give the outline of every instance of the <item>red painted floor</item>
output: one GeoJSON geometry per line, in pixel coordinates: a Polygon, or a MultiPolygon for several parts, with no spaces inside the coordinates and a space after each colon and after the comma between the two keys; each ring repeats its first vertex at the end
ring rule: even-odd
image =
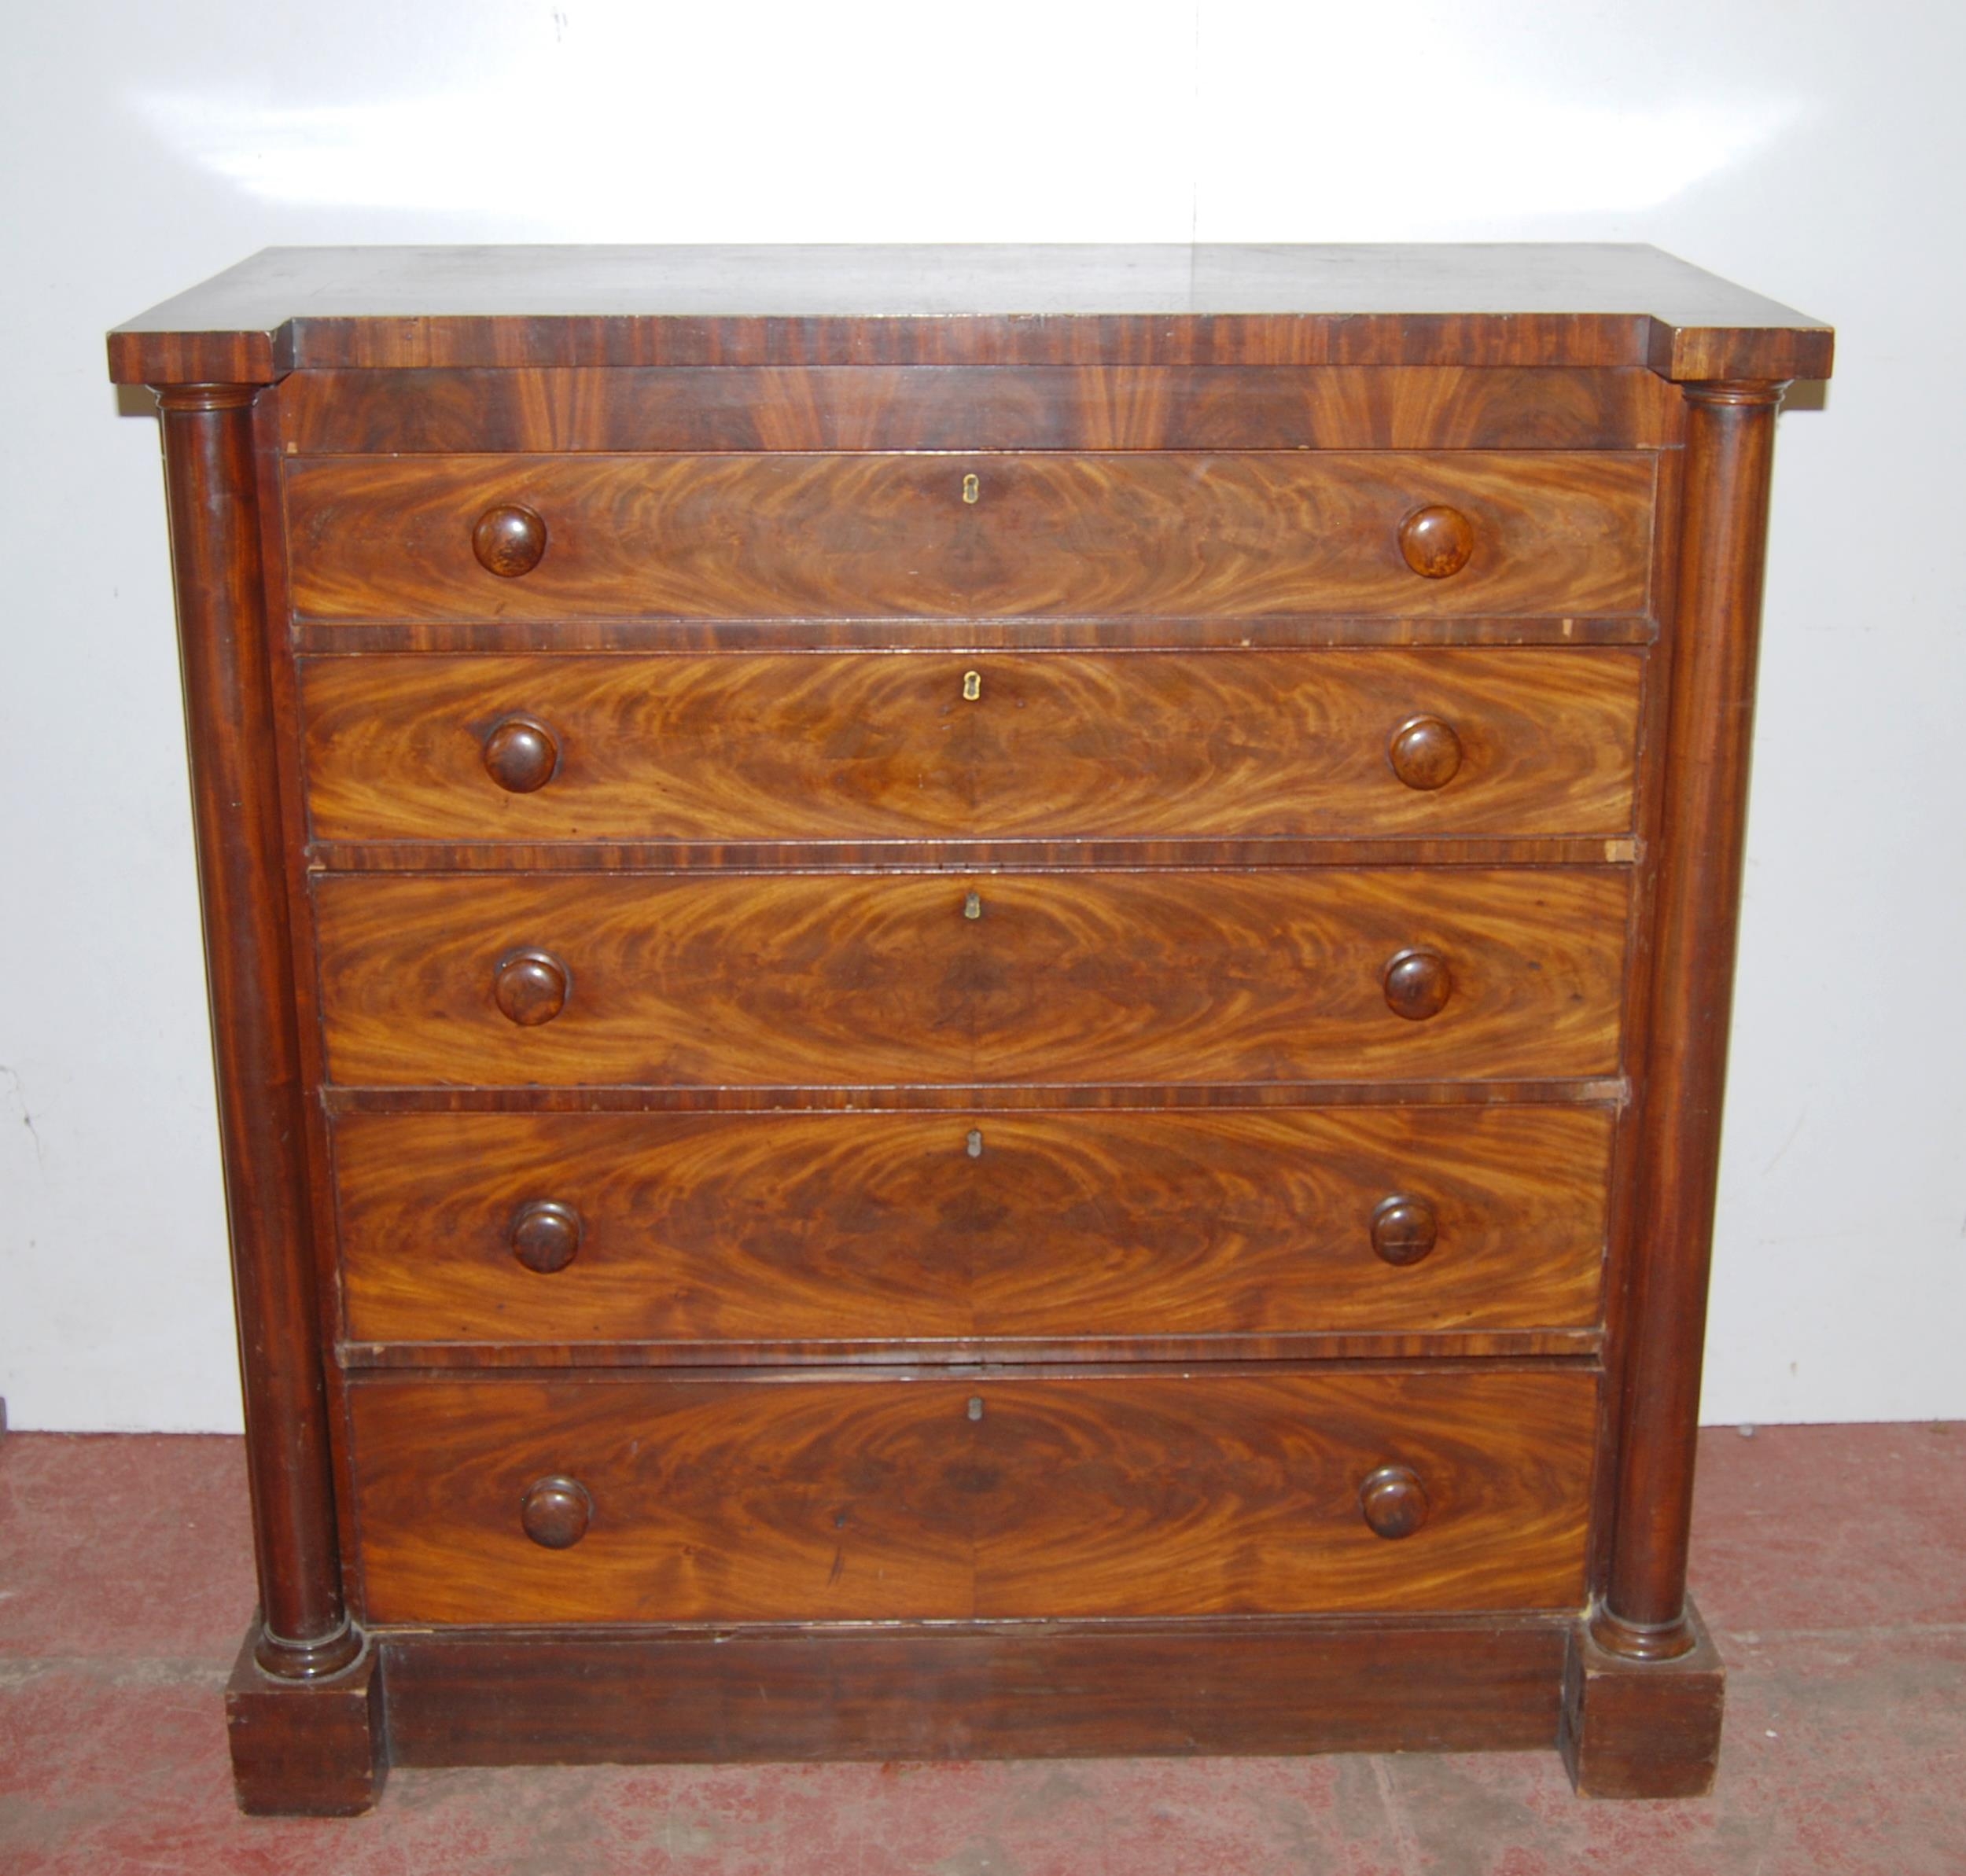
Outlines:
{"type": "Polygon", "coordinates": [[[253,1602],[240,1443],[217,1438],[0,1436],[0,1873],[388,1876],[1963,1876],[1966,1856],[1966,1424],[1712,1430],[1703,1437],[1693,1585],[1732,1672],[1721,1780],[1711,1799],[1681,1804],[1585,1804],[1571,1798],[1555,1755],[393,1772],[378,1812],[346,1823],[246,1819],[232,1808],[220,1691],[253,1602]]]}

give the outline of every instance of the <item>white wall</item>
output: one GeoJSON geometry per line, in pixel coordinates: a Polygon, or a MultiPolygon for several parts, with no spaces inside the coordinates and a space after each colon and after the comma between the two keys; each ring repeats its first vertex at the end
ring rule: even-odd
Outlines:
{"type": "Polygon", "coordinates": [[[119,413],[103,371],[104,329],[267,243],[411,241],[1627,239],[1650,241],[1839,325],[1841,369],[1824,407],[1782,419],[1765,678],[1706,1408],[1722,1421],[1966,1416],[1966,1105],[1961,749],[1966,634],[1957,538],[1966,466],[1955,369],[1966,287],[1960,258],[1966,13],[1944,0],[1485,0],[1371,9],[1304,0],[751,6],[723,9],[629,0],[347,0],[330,9],[278,0],[75,0],[7,10],[0,310],[6,341],[0,512],[7,560],[0,689],[0,1388],[17,1426],[230,1429],[237,1412],[154,427],[119,413]]]}

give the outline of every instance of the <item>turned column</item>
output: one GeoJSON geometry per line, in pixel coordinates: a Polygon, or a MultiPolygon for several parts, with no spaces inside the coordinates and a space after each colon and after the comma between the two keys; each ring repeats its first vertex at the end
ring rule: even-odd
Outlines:
{"type": "Polygon", "coordinates": [[[363,1646],[348,1620],[341,1590],[304,1156],[304,1104],[278,785],[278,762],[253,440],[254,385],[194,384],[161,388],[160,397],[224,1177],[234,1270],[262,1614],[253,1658],[267,1674],[289,1682],[316,1679],[347,1667],[363,1646]]]}
{"type": "Polygon", "coordinates": [[[1772,448],[1780,382],[1689,383],[1676,612],[1673,626],[1666,791],[1660,829],[1638,1178],[1644,1199],[1622,1338],[1622,1413],[1610,1572],[1591,1635],[1607,1653],[1636,1660],[1667,1660],[1688,1653],[1698,1639],[1686,1612],[1685,1581],[1703,1346],[1737,930],[1772,448]]]}

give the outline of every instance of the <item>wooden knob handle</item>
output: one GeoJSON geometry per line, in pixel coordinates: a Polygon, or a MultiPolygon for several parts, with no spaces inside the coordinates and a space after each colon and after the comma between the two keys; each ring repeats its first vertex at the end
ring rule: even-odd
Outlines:
{"type": "Polygon", "coordinates": [[[1402,554],[1412,572],[1427,579],[1445,579],[1459,572],[1467,565],[1474,546],[1474,530],[1467,518],[1456,509],[1444,506],[1427,506],[1412,511],[1401,524],[1398,539],[1402,554]]]}
{"type": "Polygon", "coordinates": [[[540,719],[524,713],[514,713],[499,720],[486,735],[482,745],[483,763],[492,780],[501,788],[513,793],[528,793],[538,790],[553,778],[559,763],[559,744],[552,730],[540,719]]]}
{"type": "Polygon", "coordinates": [[[563,962],[549,952],[531,948],[514,951],[499,961],[495,972],[493,993],[498,1008],[510,1021],[521,1026],[536,1026],[551,1021],[562,1011],[571,991],[570,973],[563,962]]]}
{"type": "Polygon", "coordinates": [[[503,578],[516,578],[531,572],[542,560],[547,543],[547,528],[541,517],[531,509],[518,505],[500,505],[485,510],[473,530],[472,543],[476,558],[488,572],[503,578]]]}
{"type": "Polygon", "coordinates": [[[1463,745],[1453,728],[1439,718],[1422,715],[1410,719],[1395,732],[1387,749],[1390,763],[1398,779],[1408,788],[1421,791],[1433,791],[1444,787],[1457,774],[1463,759],[1463,745]]]}
{"type": "Polygon", "coordinates": [[[558,1550],[571,1547],[584,1536],[591,1522],[595,1506],[590,1494],[577,1480],[556,1474],[537,1480],[526,1489],[521,1503],[521,1522],[528,1537],[543,1547],[558,1550]]]}
{"type": "Polygon", "coordinates": [[[1435,1016],[1448,1002],[1454,990],[1452,976],[1447,961],[1437,952],[1423,947],[1401,951],[1387,964],[1383,977],[1384,995],[1388,1006],[1398,1016],[1410,1021],[1423,1021],[1435,1016]]]}
{"type": "Polygon", "coordinates": [[[1432,1206],[1423,1199],[1396,1194],[1384,1200],[1371,1215],[1371,1236],[1374,1252],[1387,1264],[1400,1267],[1417,1264],[1434,1249],[1438,1236],[1438,1219],[1432,1206]]]}
{"type": "Polygon", "coordinates": [[[522,1204],[513,1216],[508,1237],[513,1255],[524,1267],[543,1275],[562,1270],[574,1260],[581,1242],[582,1222],[574,1207],[556,1201],[538,1200],[522,1204]]]}
{"type": "Polygon", "coordinates": [[[1371,1473],[1360,1486],[1360,1502],[1366,1524],[1380,1538],[1395,1539],[1409,1536],[1424,1524],[1430,1509],[1427,1495],[1416,1474],[1409,1468],[1401,1465],[1386,1465],[1371,1473]]]}

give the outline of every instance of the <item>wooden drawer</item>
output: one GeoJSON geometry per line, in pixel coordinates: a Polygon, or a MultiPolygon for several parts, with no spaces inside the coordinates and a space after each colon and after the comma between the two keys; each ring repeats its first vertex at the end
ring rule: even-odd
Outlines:
{"type": "Polygon", "coordinates": [[[366,1380],[351,1388],[355,1499],[369,1620],[387,1624],[1139,1616],[1241,1613],[1567,1609],[1581,1605],[1597,1377],[1575,1368],[1530,1372],[1442,1370],[823,1381],[366,1380]],[[1426,1502],[1423,1522],[1403,1537],[1379,1536],[1361,1514],[1361,1486],[1385,1466],[1409,1468],[1426,1502]],[[528,1494],[550,1477],[571,1483],[531,1499],[536,1528],[571,1545],[550,1548],[527,1533],[528,1494]]]}
{"type": "Polygon", "coordinates": [[[1615,1072],[1629,880],[1621,870],[1330,869],[1250,874],[1199,872],[987,876],[707,875],[325,876],[315,887],[324,1021],[331,1078],[345,1084],[744,1086],[1166,1083],[1596,1076],[1615,1072]],[[1432,1017],[1396,1013],[1387,988],[1394,966],[1449,988],[1432,1017]]]}
{"type": "Polygon", "coordinates": [[[1401,835],[1611,835],[1629,831],[1641,654],[1628,650],[1445,649],[951,657],[935,653],[573,658],[338,657],[303,664],[308,792],[315,836],[326,841],[571,841],[836,840],[980,837],[1228,837],[1401,835]]]}
{"type": "Polygon", "coordinates": [[[294,459],[286,467],[293,605],[300,617],[318,620],[555,620],[642,616],[711,618],[1146,615],[1239,616],[1334,612],[1418,615],[1629,613],[1646,607],[1655,481],[1651,456],[1592,452],[1276,452],[1239,454],[994,454],[356,457],[294,459]],[[1452,508],[1465,522],[1470,557],[1444,578],[1417,574],[1402,550],[1402,527],[1422,507],[1452,508]],[[508,547],[507,568],[543,549],[530,570],[501,576],[481,564],[473,543],[487,515],[513,507],[528,511],[538,531],[508,547]]]}
{"type": "Polygon", "coordinates": [[[358,1342],[937,1342],[956,1340],[1589,1327],[1598,1320],[1612,1119],[1603,1109],[1490,1107],[1196,1113],[696,1115],[494,1114],[343,1115],[335,1147],[347,1333],[358,1342]]]}

